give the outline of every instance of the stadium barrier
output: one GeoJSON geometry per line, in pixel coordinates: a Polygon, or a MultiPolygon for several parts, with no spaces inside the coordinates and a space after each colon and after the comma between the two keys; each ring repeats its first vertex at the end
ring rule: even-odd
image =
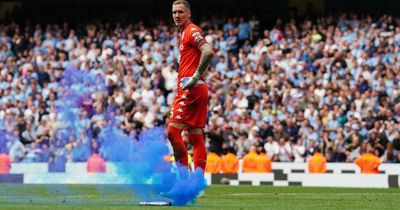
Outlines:
{"type": "MultiPolygon", "coordinates": [[[[359,168],[351,163],[328,163],[327,166],[328,173],[324,174],[311,174],[307,172],[307,163],[272,163],[273,173],[249,173],[227,174],[205,174],[208,184],[250,185],[294,186],[292,185],[315,187],[344,187],[367,188],[399,188],[400,165],[396,164],[382,164],[379,168],[381,174],[360,174],[359,168]]],[[[66,163],[66,173],[48,173],[48,163],[13,163],[10,175],[0,175],[0,182],[8,182],[32,184],[125,184],[132,183],[129,178],[118,171],[118,164],[107,162],[107,173],[99,174],[91,174],[86,172],[86,163],[66,163]]]]}

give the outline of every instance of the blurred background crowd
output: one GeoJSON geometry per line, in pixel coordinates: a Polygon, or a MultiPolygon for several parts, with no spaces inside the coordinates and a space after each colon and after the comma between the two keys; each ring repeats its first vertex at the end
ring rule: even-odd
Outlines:
{"type": "MultiPolygon", "coordinates": [[[[205,130],[207,149],[220,155],[232,150],[240,159],[252,148],[264,153],[274,161],[289,162],[306,162],[318,148],[329,162],[352,162],[371,146],[373,153],[388,163],[400,162],[400,17],[387,14],[369,15],[343,12],[335,15],[311,16],[295,15],[285,19],[277,18],[267,27],[256,15],[216,17],[195,21],[202,29],[215,54],[206,76],[209,89],[209,110],[205,130]]],[[[13,162],[47,162],[52,156],[62,154],[71,162],[86,161],[91,154],[86,151],[102,151],[97,134],[107,123],[110,106],[114,108],[119,127],[135,141],[140,131],[168,124],[169,110],[177,87],[178,49],[179,33],[169,20],[159,19],[150,24],[140,21],[93,21],[84,24],[16,22],[10,14],[0,24],[0,150],[7,151],[13,162]],[[66,99],[61,99],[63,72],[71,66],[96,78],[103,78],[107,88],[82,99],[76,126],[80,138],[58,139],[57,133],[64,126],[56,107],[66,99]]]]}

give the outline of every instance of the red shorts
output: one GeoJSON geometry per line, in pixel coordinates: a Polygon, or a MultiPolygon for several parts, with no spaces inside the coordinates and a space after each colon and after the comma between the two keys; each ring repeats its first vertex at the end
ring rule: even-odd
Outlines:
{"type": "Polygon", "coordinates": [[[208,99],[208,89],[206,84],[199,84],[192,87],[187,90],[183,90],[178,87],[178,92],[174,99],[173,106],[171,110],[170,122],[181,123],[187,124],[189,127],[187,128],[204,128],[205,126],[207,113],[208,99]]]}

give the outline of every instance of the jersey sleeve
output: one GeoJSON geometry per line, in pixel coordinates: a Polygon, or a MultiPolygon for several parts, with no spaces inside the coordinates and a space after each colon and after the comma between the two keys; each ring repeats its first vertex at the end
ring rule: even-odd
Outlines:
{"type": "Polygon", "coordinates": [[[199,47],[206,43],[208,43],[207,42],[202,31],[199,28],[195,27],[191,27],[189,33],[189,40],[194,46],[199,47]]]}

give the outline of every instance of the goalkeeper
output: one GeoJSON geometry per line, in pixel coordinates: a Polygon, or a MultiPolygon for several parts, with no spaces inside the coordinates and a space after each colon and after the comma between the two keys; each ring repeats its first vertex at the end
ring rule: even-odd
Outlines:
{"type": "Polygon", "coordinates": [[[201,168],[204,173],[207,155],[202,129],[205,125],[207,112],[208,98],[208,90],[203,76],[213,55],[212,49],[205,39],[202,31],[199,27],[192,23],[190,19],[191,15],[190,6],[188,2],[184,0],[175,0],[172,5],[172,11],[173,19],[180,33],[179,47],[180,51],[180,57],[178,75],[178,84],[177,94],[175,98],[171,109],[170,120],[168,127],[168,138],[173,148],[176,163],[181,166],[188,167],[188,152],[181,135],[182,131],[186,130],[189,141],[193,147],[194,165],[195,169],[201,168]]]}

